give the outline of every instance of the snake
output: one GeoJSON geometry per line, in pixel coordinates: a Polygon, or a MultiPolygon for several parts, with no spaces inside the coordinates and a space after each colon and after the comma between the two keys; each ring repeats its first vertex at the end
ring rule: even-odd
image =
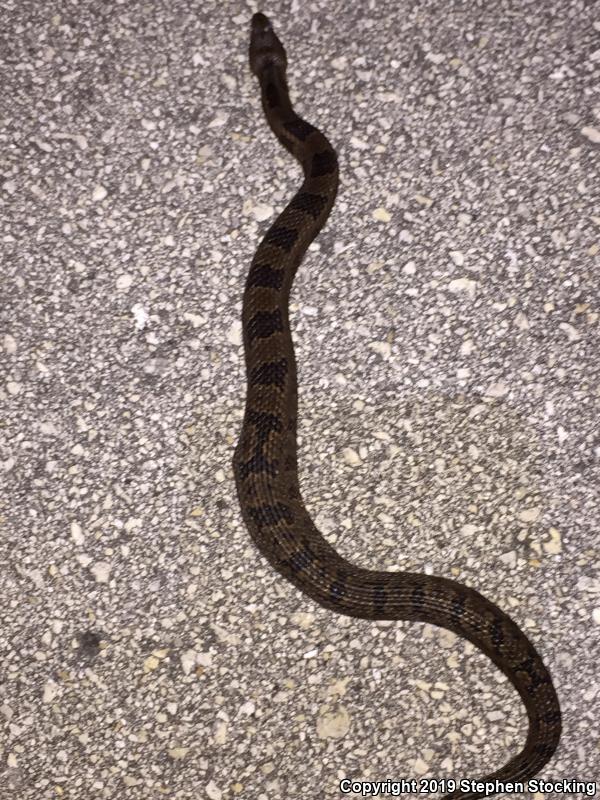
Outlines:
{"type": "Polygon", "coordinates": [[[278,573],[319,605],[336,613],[359,619],[416,621],[444,628],[473,643],[500,669],[517,691],[527,712],[528,730],[524,748],[499,769],[481,779],[485,786],[454,787],[444,798],[474,799],[497,793],[499,784],[525,782],[537,774],[553,756],[561,735],[561,710],[551,676],[536,648],[512,618],[475,589],[447,577],[407,571],[392,572],[361,568],[346,559],[325,539],[309,515],[300,492],[297,451],[298,399],[297,369],[290,326],[288,304],[294,276],[308,248],[328,219],[338,190],[339,170],[337,154],[324,134],[294,112],[288,93],[286,52],[268,17],[259,12],[252,16],[249,51],[250,70],[259,80],[264,117],[279,142],[300,164],[304,177],[302,185],[260,241],[250,266],[243,293],[241,322],[246,374],[246,404],[240,432],[233,454],[232,466],[242,519],[256,547],[278,573]]]}

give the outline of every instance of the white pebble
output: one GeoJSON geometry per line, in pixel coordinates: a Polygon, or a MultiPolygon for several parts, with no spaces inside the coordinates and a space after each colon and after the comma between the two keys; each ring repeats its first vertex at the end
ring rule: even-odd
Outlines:
{"type": "Polygon", "coordinates": [[[76,544],[80,545],[84,543],[85,539],[82,529],[78,522],[72,521],[70,530],[71,532],[71,537],[76,544]]]}
{"type": "Polygon", "coordinates": [[[183,671],[186,675],[190,674],[192,670],[196,664],[196,652],[193,650],[187,650],[181,655],[180,659],[183,671]]]}
{"type": "Polygon", "coordinates": [[[532,507],[534,508],[525,509],[519,513],[518,517],[521,521],[526,522],[533,522],[537,520],[540,515],[541,511],[540,507],[532,507]]]}
{"type": "Polygon", "coordinates": [[[464,292],[472,298],[474,297],[476,292],[477,282],[474,280],[465,277],[452,280],[448,285],[449,290],[454,293],[464,292]]]}
{"type": "Polygon", "coordinates": [[[90,570],[94,577],[97,583],[107,583],[109,579],[110,571],[111,568],[109,563],[101,561],[95,563],[90,570]]]}
{"type": "Polygon", "coordinates": [[[42,700],[44,703],[48,703],[52,702],[57,695],[59,690],[58,685],[54,681],[50,680],[44,685],[42,700]]]}
{"type": "Polygon", "coordinates": [[[214,781],[211,780],[205,787],[206,794],[210,800],[221,800],[223,794],[214,781]]]}
{"type": "Polygon", "coordinates": [[[428,52],[425,54],[425,58],[430,61],[436,65],[442,64],[446,57],[445,55],[441,53],[428,52]]]}
{"type": "Polygon", "coordinates": [[[560,554],[562,551],[562,545],[561,534],[557,529],[552,527],[549,531],[550,535],[550,541],[544,542],[542,543],[542,547],[545,552],[552,555],[560,554]]]}
{"type": "Polygon", "coordinates": [[[43,152],[51,153],[53,149],[49,143],[39,139],[35,137],[30,141],[34,142],[43,152]]]}
{"type": "Polygon", "coordinates": [[[380,355],[386,360],[390,358],[391,352],[391,345],[387,342],[384,341],[380,342],[372,342],[367,346],[371,349],[380,355]]]}
{"type": "Polygon", "coordinates": [[[260,222],[265,221],[273,216],[274,210],[272,206],[265,204],[255,204],[251,210],[251,214],[254,218],[256,220],[260,222]]]}
{"type": "Polygon", "coordinates": [[[496,397],[496,398],[504,396],[509,391],[509,387],[503,382],[496,382],[489,385],[485,392],[485,395],[491,397],[496,397]]]}
{"type": "Polygon", "coordinates": [[[215,743],[221,745],[225,744],[228,738],[228,727],[226,722],[220,720],[215,723],[214,728],[214,733],[213,735],[215,743]]]}
{"type": "Polygon", "coordinates": [[[208,125],[208,128],[215,128],[224,126],[227,122],[229,118],[229,114],[220,108],[212,120],[208,125]]]}
{"type": "Polygon", "coordinates": [[[107,195],[107,191],[103,185],[97,184],[93,191],[92,198],[93,202],[99,202],[103,200],[107,195]]]}
{"type": "Polygon", "coordinates": [[[347,60],[346,56],[342,56],[332,59],[331,64],[335,70],[343,70],[347,64],[347,60]]]}
{"type": "Polygon", "coordinates": [[[424,775],[428,773],[430,769],[430,765],[421,758],[417,758],[414,763],[414,772],[419,775],[424,775]]]}
{"type": "Polygon", "coordinates": [[[517,560],[517,556],[515,551],[509,551],[499,556],[499,560],[503,563],[512,568],[516,566],[517,560]]]}
{"type": "Polygon", "coordinates": [[[350,137],[350,144],[354,147],[360,150],[364,151],[369,149],[369,144],[355,136],[350,137]]]}
{"type": "Polygon", "coordinates": [[[242,344],[242,326],[240,321],[234,321],[229,328],[227,335],[227,339],[230,343],[238,346],[242,344]]]}
{"type": "Polygon", "coordinates": [[[565,430],[563,426],[559,425],[557,428],[557,436],[559,443],[560,444],[564,443],[569,437],[569,433],[565,430]]]}
{"type": "Polygon", "coordinates": [[[468,522],[461,527],[461,533],[462,533],[468,536],[472,536],[476,534],[478,530],[477,526],[468,522]]]}
{"type": "Polygon", "coordinates": [[[134,316],[136,327],[139,330],[143,330],[146,326],[149,320],[149,316],[148,314],[141,304],[137,303],[131,307],[131,311],[134,316]]]}
{"type": "Polygon", "coordinates": [[[384,207],[379,207],[373,211],[372,216],[376,221],[388,222],[392,219],[389,213],[384,207]]]}
{"type": "Polygon", "coordinates": [[[343,449],[342,454],[345,463],[351,466],[356,466],[360,464],[361,460],[357,452],[353,448],[347,447],[343,449]]]}
{"type": "Polygon", "coordinates": [[[4,339],[4,346],[8,354],[13,355],[17,352],[17,344],[15,338],[10,334],[5,334],[4,339]]]}
{"type": "Polygon", "coordinates": [[[174,760],[182,760],[187,754],[190,748],[182,747],[176,747],[168,750],[168,755],[174,760]]]}
{"type": "Polygon", "coordinates": [[[529,323],[526,316],[523,312],[518,312],[515,318],[515,325],[521,330],[529,330],[529,323]]]}
{"type": "Polygon", "coordinates": [[[195,329],[201,326],[207,320],[202,315],[194,314],[190,312],[185,312],[183,316],[188,321],[193,325],[191,326],[195,329]]]}
{"type": "Polygon", "coordinates": [[[596,128],[587,126],[582,128],[581,133],[592,142],[600,144],[600,130],[596,128]]]}
{"type": "Polygon", "coordinates": [[[415,197],[416,202],[428,208],[433,204],[433,200],[429,197],[421,194],[416,194],[415,197]]]}
{"type": "Polygon", "coordinates": [[[577,329],[572,325],[568,323],[562,322],[559,324],[559,328],[565,332],[570,342],[580,340],[580,335],[577,329]]]}
{"type": "Polygon", "coordinates": [[[133,282],[133,276],[130,274],[122,274],[117,278],[116,285],[117,289],[123,291],[129,289],[133,282]]]}
{"type": "Polygon", "coordinates": [[[320,739],[341,738],[346,735],[350,727],[350,718],[345,706],[341,706],[335,711],[326,712],[317,719],[317,734],[320,739]]]}
{"type": "Polygon", "coordinates": [[[303,612],[299,611],[294,613],[291,617],[292,622],[297,625],[304,630],[308,630],[312,626],[315,618],[313,613],[307,612],[303,612]]]}

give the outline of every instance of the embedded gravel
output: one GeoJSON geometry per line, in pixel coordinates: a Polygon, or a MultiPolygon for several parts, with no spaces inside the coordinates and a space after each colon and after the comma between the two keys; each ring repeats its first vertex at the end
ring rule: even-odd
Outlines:
{"type": "MultiPolygon", "coordinates": [[[[525,713],[507,681],[469,644],[429,625],[354,621],[320,609],[282,580],[255,550],[241,521],[230,461],[242,418],[245,382],[239,320],[245,275],[259,238],[300,183],[299,169],[268,130],[246,58],[252,5],[241,2],[117,2],[4,0],[0,5],[0,222],[2,290],[0,473],[0,787],[7,798],[250,799],[343,798],[340,779],[478,778],[507,761],[525,739],[525,713]]],[[[339,152],[342,180],[336,208],[297,275],[291,310],[300,380],[302,493],[323,534],[347,557],[364,566],[422,570],[463,579],[509,611],[535,642],[552,672],[565,716],[561,747],[540,778],[600,781],[600,538],[599,175],[600,135],[600,12],[585,0],[343,3],[274,1],[265,7],[288,51],[290,91],[298,112],[325,131],[339,152]]]]}

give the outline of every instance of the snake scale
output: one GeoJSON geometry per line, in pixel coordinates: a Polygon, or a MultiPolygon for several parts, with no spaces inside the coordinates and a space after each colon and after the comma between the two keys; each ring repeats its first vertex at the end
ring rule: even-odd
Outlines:
{"type": "MultiPolygon", "coordinates": [[[[509,615],[475,590],[451,579],[418,573],[375,571],[360,568],[343,558],[323,537],[309,516],[301,498],[297,460],[297,373],[289,320],[288,303],[294,275],[308,247],[324,225],[335,200],[338,184],[337,155],[324,134],[293,112],[286,81],[287,56],[267,17],[258,12],[252,18],[249,54],[251,70],[259,80],[265,117],[278,140],[301,164],[304,175],[303,185],[267,232],[256,252],[247,277],[243,298],[242,326],[247,378],[246,408],[240,435],[232,461],[241,513],[253,541],[275,570],[320,605],[343,615],[372,620],[416,620],[445,628],[474,643],[506,675],[520,695],[528,715],[529,728],[524,748],[499,770],[481,779],[487,781],[528,781],[548,762],[557,747],[561,731],[560,707],[550,675],[533,645],[509,615]]],[[[446,798],[478,798],[496,792],[456,791],[446,798]]]]}

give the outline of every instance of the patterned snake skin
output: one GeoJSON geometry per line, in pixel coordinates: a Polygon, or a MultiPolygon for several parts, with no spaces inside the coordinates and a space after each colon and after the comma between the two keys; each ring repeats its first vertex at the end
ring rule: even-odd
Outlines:
{"type": "MultiPolygon", "coordinates": [[[[323,607],[351,617],[379,620],[415,620],[443,627],[472,642],[498,666],[517,690],[527,710],[529,729],[524,749],[502,768],[480,780],[491,781],[528,781],[547,763],[555,751],[561,732],[561,715],[558,700],[550,676],[534,646],[506,613],[473,589],[455,581],[419,573],[372,571],[357,567],[340,556],[315,527],[301,499],[297,463],[297,390],[296,367],[288,314],[288,302],[294,274],[309,245],[325,223],[333,205],[338,184],[337,155],[324,135],[293,112],[286,82],[286,54],[267,17],[259,13],[251,18],[250,67],[260,82],[264,112],[271,129],[284,147],[303,165],[304,184],[265,235],[253,259],[244,291],[242,319],[247,379],[246,408],[240,438],[235,451],[233,465],[239,501],[245,523],[257,547],[279,573],[323,607]]],[[[485,792],[454,792],[446,798],[474,798],[488,796],[485,792]]]]}

